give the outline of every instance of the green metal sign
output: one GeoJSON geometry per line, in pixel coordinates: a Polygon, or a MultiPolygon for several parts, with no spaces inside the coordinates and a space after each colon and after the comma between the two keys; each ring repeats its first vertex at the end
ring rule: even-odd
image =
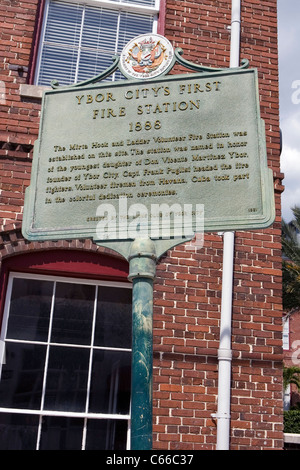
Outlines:
{"type": "MultiPolygon", "coordinates": [[[[195,215],[196,207],[202,206],[204,213],[204,231],[255,229],[267,227],[273,222],[275,215],[272,172],[267,166],[264,125],[260,117],[257,78],[257,70],[243,68],[159,77],[146,81],[126,80],[50,90],[44,93],[39,138],[35,145],[31,183],[26,195],[23,229],[24,236],[30,240],[39,240],[87,237],[98,241],[134,239],[131,228],[137,223],[137,212],[144,231],[149,238],[161,238],[164,219],[158,206],[165,204],[171,208],[174,203],[181,206],[180,225],[186,212],[184,205],[192,210],[191,214],[195,215]]],[[[186,236],[197,231],[196,216],[184,219],[186,236]]],[[[171,223],[170,237],[176,233],[176,227],[171,223]]]]}

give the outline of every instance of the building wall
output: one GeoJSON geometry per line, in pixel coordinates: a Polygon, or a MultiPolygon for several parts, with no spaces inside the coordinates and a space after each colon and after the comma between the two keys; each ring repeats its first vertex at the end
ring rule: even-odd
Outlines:
{"type": "MultiPolygon", "coordinates": [[[[248,58],[251,67],[258,67],[261,115],[266,124],[268,165],[273,170],[276,201],[276,221],[269,229],[236,233],[234,266],[232,394],[231,417],[231,449],[280,449],[283,445],[282,412],[282,342],[280,208],[281,185],[278,87],[277,0],[249,1],[242,0],[241,45],[241,58],[248,58]]],[[[206,234],[203,250],[193,253],[180,246],[168,252],[158,264],[155,286],[154,311],[154,427],[153,445],[155,449],[216,449],[216,422],[212,416],[217,410],[218,367],[217,352],[219,341],[223,244],[221,234],[206,234]]],[[[0,50],[1,60],[0,80],[6,91],[0,102],[0,179],[1,195],[0,218],[1,234],[0,245],[2,260],[23,253],[54,249],[96,251],[96,247],[89,241],[30,243],[24,240],[20,232],[25,188],[29,185],[33,144],[37,136],[39,125],[40,99],[19,94],[29,80],[34,50],[40,1],[35,0],[1,0],[0,50]]],[[[231,4],[228,0],[166,0],[165,35],[177,47],[184,48],[184,58],[211,67],[229,67],[231,4]]]]}

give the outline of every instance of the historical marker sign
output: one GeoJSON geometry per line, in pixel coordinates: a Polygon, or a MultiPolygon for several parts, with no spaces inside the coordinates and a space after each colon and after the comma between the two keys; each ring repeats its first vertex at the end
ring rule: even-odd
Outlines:
{"type": "MultiPolygon", "coordinates": [[[[267,166],[264,125],[260,118],[256,69],[230,69],[223,71],[157,77],[147,81],[125,80],[81,87],[63,88],[44,92],[39,138],[35,145],[31,184],[27,191],[23,227],[24,236],[31,240],[89,237],[99,241],[99,225],[104,218],[103,204],[114,208],[116,228],[129,223],[137,217],[137,210],[129,212],[132,205],[139,204],[151,213],[152,206],[164,203],[171,207],[174,203],[192,206],[203,204],[205,213],[205,231],[211,231],[265,228],[274,221],[274,202],[272,172],[267,166]]],[[[128,231],[120,229],[117,234],[118,239],[128,239],[128,231]]],[[[191,229],[196,230],[195,221],[191,221],[191,229]]],[[[157,218],[158,226],[163,222],[162,218],[157,218]]]]}

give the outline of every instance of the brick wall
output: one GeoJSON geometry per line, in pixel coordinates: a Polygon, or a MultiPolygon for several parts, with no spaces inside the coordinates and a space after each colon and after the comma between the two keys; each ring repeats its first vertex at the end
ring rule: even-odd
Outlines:
{"type": "Polygon", "coordinates": [[[0,27],[0,79],[5,86],[4,97],[0,103],[0,173],[1,196],[0,205],[0,225],[6,225],[12,223],[20,223],[22,216],[22,208],[24,200],[24,192],[30,181],[31,161],[33,144],[38,135],[40,103],[33,100],[22,99],[19,91],[21,83],[26,83],[31,57],[38,0],[25,0],[21,2],[12,0],[1,0],[0,5],[1,22],[0,27]]]}
{"type": "MultiPolygon", "coordinates": [[[[249,59],[251,67],[258,67],[259,76],[261,115],[266,124],[268,163],[274,173],[277,219],[272,227],[259,231],[236,233],[234,266],[232,395],[231,418],[231,449],[267,449],[282,448],[282,348],[280,208],[281,179],[279,156],[279,122],[276,0],[242,1],[241,58],[249,59]]],[[[219,340],[223,243],[220,234],[206,234],[202,251],[193,253],[180,246],[167,253],[158,265],[155,287],[154,318],[154,449],[216,449],[216,422],[211,416],[217,409],[218,364],[217,355],[219,340]]],[[[0,28],[0,50],[1,60],[0,79],[6,88],[5,101],[0,101],[0,224],[4,232],[0,247],[6,256],[34,249],[43,249],[43,244],[24,242],[19,230],[22,218],[24,191],[29,184],[33,143],[37,136],[39,123],[40,100],[20,96],[20,85],[28,82],[36,28],[38,0],[0,0],[1,23],[0,28]]],[[[231,2],[227,0],[166,0],[166,25],[165,36],[172,41],[174,46],[184,48],[184,58],[211,67],[229,67],[231,2]]]]}

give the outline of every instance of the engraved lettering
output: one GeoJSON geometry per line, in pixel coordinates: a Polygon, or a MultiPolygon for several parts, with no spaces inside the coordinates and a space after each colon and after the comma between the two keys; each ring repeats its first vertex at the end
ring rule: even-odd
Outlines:
{"type": "Polygon", "coordinates": [[[69,146],[69,150],[71,151],[76,150],[88,149],[88,145],[84,144],[70,144],[69,146]]]}
{"type": "Polygon", "coordinates": [[[124,150],[119,150],[115,152],[115,156],[119,157],[122,156],[128,156],[128,152],[124,150]]]}
{"type": "Polygon", "coordinates": [[[228,142],[228,148],[237,147],[243,147],[247,145],[247,142],[245,141],[243,142],[228,142]]]}
{"type": "Polygon", "coordinates": [[[166,163],[170,164],[173,163],[180,163],[187,162],[188,160],[186,156],[182,156],[184,157],[162,157],[163,162],[166,163]]]}
{"type": "Polygon", "coordinates": [[[157,169],[144,169],[143,174],[143,176],[152,176],[162,174],[164,174],[164,170],[161,168],[157,169]]]}
{"type": "Polygon", "coordinates": [[[114,118],[118,117],[122,117],[126,116],[126,111],[125,107],[119,107],[119,110],[117,111],[111,108],[95,109],[93,111],[93,119],[96,119],[100,116],[101,119],[105,119],[105,118],[109,119],[110,117],[114,117],[114,118]]]}
{"type": "Polygon", "coordinates": [[[241,163],[237,162],[239,163],[235,163],[235,168],[238,169],[249,168],[249,165],[246,163],[241,163]]]}
{"type": "Polygon", "coordinates": [[[172,168],[168,167],[166,171],[168,175],[169,173],[178,175],[182,173],[186,173],[191,171],[191,168],[189,167],[184,167],[172,168]]]}
{"type": "Polygon", "coordinates": [[[103,175],[104,178],[107,179],[117,179],[119,176],[119,174],[115,172],[105,172],[103,175]]]}
{"type": "Polygon", "coordinates": [[[219,132],[217,133],[207,133],[207,139],[226,138],[229,138],[230,136],[230,134],[228,133],[219,132]]]}
{"type": "Polygon", "coordinates": [[[125,170],[123,173],[123,177],[128,178],[126,177],[135,178],[140,175],[139,170],[135,171],[129,171],[125,170]]]}
{"type": "Polygon", "coordinates": [[[241,174],[235,175],[233,177],[233,181],[241,180],[245,180],[245,179],[249,180],[249,173],[245,174],[241,174]]]}
{"type": "Polygon", "coordinates": [[[155,164],[159,164],[159,161],[157,159],[153,159],[147,158],[144,160],[144,164],[146,165],[155,164]]]}
{"type": "Polygon", "coordinates": [[[155,143],[175,142],[176,142],[186,141],[186,136],[181,136],[179,137],[166,137],[168,138],[160,137],[153,137],[155,143]]]}
{"type": "Polygon", "coordinates": [[[209,176],[204,176],[196,177],[198,176],[193,176],[192,178],[192,182],[197,183],[208,182],[212,181],[211,180],[209,176]]]}
{"type": "Polygon", "coordinates": [[[211,154],[207,155],[203,155],[205,156],[197,155],[193,155],[192,157],[193,161],[199,161],[212,160],[216,160],[225,159],[225,154],[220,155],[218,154],[211,154]]]}
{"type": "Polygon", "coordinates": [[[215,181],[228,181],[230,177],[230,175],[228,174],[226,175],[215,175],[214,177],[215,181]]]}
{"type": "Polygon", "coordinates": [[[195,166],[193,167],[193,171],[196,172],[209,171],[218,170],[218,166],[216,165],[208,165],[200,167],[195,166]]]}
{"type": "Polygon", "coordinates": [[[206,150],[213,149],[213,143],[209,143],[211,144],[202,144],[194,146],[191,146],[191,150],[193,151],[202,150],[206,150]]]}
{"type": "Polygon", "coordinates": [[[248,156],[247,152],[241,152],[243,153],[235,152],[229,152],[230,157],[233,158],[244,158],[248,157],[248,156]]]}
{"type": "Polygon", "coordinates": [[[186,183],[186,180],[183,178],[178,178],[170,179],[160,178],[159,181],[159,185],[177,184],[182,184],[186,183]]]}
{"type": "Polygon", "coordinates": [[[224,163],[220,165],[221,170],[229,170],[233,167],[229,164],[224,163]]]}
{"type": "Polygon", "coordinates": [[[52,178],[48,177],[47,180],[47,184],[61,182],[69,182],[71,179],[71,177],[61,176],[63,177],[54,177],[52,178]]]}
{"type": "Polygon", "coordinates": [[[80,98],[80,96],[76,96],[76,97],[78,101],[78,105],[82,104],[81,103],[82,98],[84,98],[84,96],[83,94],[80,98]]]}
{"type": "Polygon", "coordinates": [[[98,143],[100,142],[93,142],[91,147],[93,148],[97,148],[108,147],[108,142],[98,143]]]}
{"type": "Polygon", "coordinates": [[[56,145],[55,144],[54,149],[55,152],[60,151],[65,151],[66,150],[65,147],[61,147],[61,146],[56,145]]]}
{"type": "Polygon", "coordinates": [[[139,184],[141,187],[146,186],[148,186],[155,185],[155,181],[151,180],[152,181],[145,181],[141,180],[139,184]]]}
{"type": "Polygon", "coordinates": [[[156,148],[148,149],[147,152],[148,155],[151,154],[169,153],[171,152],[171,150],[169,147],[165,148],[158,147],[160,148],[156,148]]]}
{"type": "Polygon", "coordinates": [[[84,179],[86,180],[90,179],[88,180],[93,179],[97,179],[101,176],[98,174],[92,174],[86,173],[88,174],[83,174],[84,179]]]}
{"type": "Polygon", "coordinates": [[[103,163],[103,168],[115,168],[131,166],[132,164],[132,162],[130,161],[118,161],[116,162],[107,162],[103,163]]]}
{"type": "Polygon", "coordinates": [[[188,140],[202,140],[203,136],[202,138],[202,135],[199,135],[189,134],[188,140]]]}
{"type": "Polygon", "coordinates": [[[235,137],[246,136],[247,136],[247,131],[239,131],[237,132],[233,132],[233,134],[235,137]]]}

